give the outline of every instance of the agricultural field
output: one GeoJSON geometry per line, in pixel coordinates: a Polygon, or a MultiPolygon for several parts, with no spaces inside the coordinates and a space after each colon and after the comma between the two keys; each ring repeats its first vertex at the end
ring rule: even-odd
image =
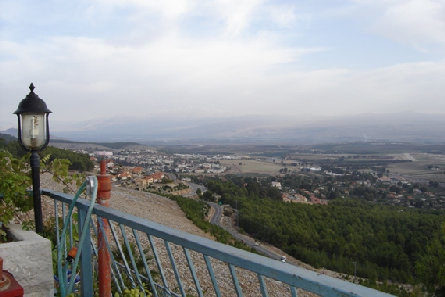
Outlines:
{"type": "Polygon", "coordinates": [[[280,162],[274,163],[273,161],[261,160],[241,160],[220,160],[221,165],[228,168],[227,174],[255,175],[275,175],[279,174],[279,170],[283,167],[280,162]]]}
{"type": "Polygon", "coordinates": [[[436,181],[441,183],[445,183],[445,155],[434,154],[428,153],[410,153],[409,155],[412,157],[411,162],[397,163],[393,163],[388,166],[388,170],[393,174],[404,176],[410,179],[415,180],[420,182],[431,181],[436,181]]]}

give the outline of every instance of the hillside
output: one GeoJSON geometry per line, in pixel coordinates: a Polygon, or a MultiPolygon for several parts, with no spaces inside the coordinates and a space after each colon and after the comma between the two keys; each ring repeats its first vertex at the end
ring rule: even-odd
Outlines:
{"type": "MultiPolygon", "coordinates": [[[[143,218],[189,233],[211,239],[213,239],[211,235],[205,233],[197,227],[188,219],[175,202],[167,198],[154,194],[113,186],[112,190],[111,207],[130,214],[143,218]]],[[[214,260],[211,265],[221,278],[219,281],[220,289],[223,296],[234,296],[233,286],[229,270],[226,264],[222,262],[214,260]]],[[[192,251],[191,255],[203,288],[208,292],[212,291],[212,284],[207,272],[205,263],[201,255],[193,252],[192,251]]],[[[240,284],[243,290],[244,296],[255,296],[259,289],[256,274],[245,271],[239,275],[240,284]]],[[[163,240],[155,239],[161,261],[166,269],[166,276],[170,283],[174,283],[175,276],[170,267],[169,257],[164,248],[163,240]]],[[[188,267],[185,265],[186,261],[181,247],[171,244],[172,250],[174,255],[177,260],[177,265],[181,275],[187,275],[189,272],[188,267]]],[[[269,290],[269,296],[279,297],[287,296],[288,292],[287,286],[282,286],[280,282],[270,280],[266,280],[269,290]]],[[[42,198],[43,217],[44,221],[54,216],[54,205],[52,200],[44,195],[42,198]]],[[[63,191],[63,186],[54,182],[50,174],[45,173],[41,177],[42,188],[49,188],[58,191],[63,191]]],[[[22,214],[18,219],[19,222],[33,219],[33,215],[32,211],[26,214],[22,214]]],[[[192,278],[188,278],[183,280],[186,287],[191,290],[194,286],[192,278]]],[[[298,296],[309,297],[314,297],[314,294],[298,290],[298,296]]],[[[148,242],[146,238],[142,236],[141,240],[142,246],[148,246],[148,242]]]]}

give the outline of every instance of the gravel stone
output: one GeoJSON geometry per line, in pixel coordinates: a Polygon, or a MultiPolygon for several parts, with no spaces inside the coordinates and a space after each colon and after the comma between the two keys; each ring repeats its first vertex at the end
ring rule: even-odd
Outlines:
{"type": "MultiPolygon", "coordinates": [[[[154,222],[192,234],[214,240],[214,238],[197,227],[188,219],[176,203],[172,200],[155,194],[138,191],[113,185],[111,194],[110,207],[154,222]]],[[[198,296],[182,247],[169,243],[186,293],[194,296],[198,296]]],[[[212,267],[215,273],[220,291],[223,296],[236,296],[231,274],[227,264],[215,259],[211,258],[212,267]]],[[[216,296],[205,262],[202,255],[193,251],[189,251],[191,256],[204,296],[216,296]]],[[[261,296],[258,278],[256,274],[236,267],[237,276],[244,296],[261,296]]],[[[154,241],[170,288],[179,293],[178,285],[163,240],[155,237],[154,241]]],[[[292,296],[288,286],[276,280],[265,278],[269,296],[276,297],[292,296]]],[[[44,172],[41,176],[41,188],[46,188],[61,192],[65,187],[55,182],[50,174],[44,172]]],[[[54,205],[53,200],[46,196],[42,196],[42,208],[44,221],[54,217],[54,205]]],[[[15,218],[15,222],[21,223],[33,219],[33,211],[20,214],[15,218]]],[[[150,259],[148,263],[150,269],[159,272],[151,251],[149,253],[150,259]]],[[[150,246],[147,237],[139,232],[139,237],[144,248],[150,246]]],[[[298,289],[298,296],[311,297],[316,295],[298,289]]],[[[130,240],[134,240],[133,235],[127,227],[126,232],[130,240]]],[[[159,277],[156,282],[162,283],[159,277]]]]}

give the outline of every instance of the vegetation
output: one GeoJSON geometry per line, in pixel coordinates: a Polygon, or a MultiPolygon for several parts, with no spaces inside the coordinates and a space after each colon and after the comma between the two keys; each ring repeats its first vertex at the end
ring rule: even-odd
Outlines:
{"type": "Polygon", "coordinates": [[[4,134],[0,135],[0,150],[6,151],[11,153],[16,158],[24,156],[26,153],[26,151],[22,149],[17,140],[17,139],[9,135],[5,135],[4,134]]]}
{"type": "Polygon", "coordinates": [[[70,162],[69,166],[69,170],[75,170],[83,172],[84,171],[88,171],[92,170],[94,166],[88,155],[88,154],[79,153],[68,150],[60,149],[53,147],[49,146],[44,150],[42,151],[41,155],[46,156],[50,155],[50,161],[57,159],[65,159],[70,162]]]}
{"type": "Polygon", "coordinates": [[[18,139],[13,136],[8,134],[6,134],[0,133],[0,146],[2,142],[3,143],[7,143],[11,141],[15,141],[18,139]]]}
{"type": "MultiPolygon", "coordinates": [[[[0,228],[0,239],[5,240],[6,233],[4,229],[17,212],[25,212],[32,209],[32,197],[27,191],[31,184],[31,169],[29,165],[29,153],[22,150],[17,141],[7,141],[0,138],[0,224],[3,228],[0,228]]],[[[43,157],[41,160],[40,168],[42,172],[49,172],[53,174],[54,180],[65,185],[67,190],[74,183],[79,185],[82,179],[82,175],[68,172],[73,163],[69,160],[60,158],[68,157],[75,162],[78,160],[88,168],[92,168],[92,164],[90,160],[83,155],[69,151],[61,150],[54,148],[47,148],[42,153],[43,157]],[[82,160],[88,160],[91,164],[88,164],[82,160]]]]}
{"type": "MultiPolygon", "coordinates": [[[[49,161],[53,161],[55,159],[65,159],[70,162],[68,170],[75,170],[83,172],[92,170],[94,166],[88,155],[86,154],[75,152],[69,150],[61,149],[49,146],[39,153],[40,157],[44,158],[50,154],[49,161]]],[[[12,154],[15,158],[20,158],[26,155],[28,153],[22,149],[17,140],[17,139],[8,135],[10,137],[6,137],[2,133],[0,136],[0,150],[7,151],[12,154]]]]}
{"type": "Polygon", "coordinates": [[[51,141],[55,143],[73,143],[82,144],[98,145],[106,147],[112,149],[120,149],[124,148],[128,146],[135,145],[139,145],[139,143],[135,142],[79,142],[75,141],[61,140],[55,139],[51,141]]]}
{"type": "MultiPolygon", "coordinates": [[[[139,297],[148,296],[148,297],[152,296],[152,293],[149,291],[142,292],[137,288],[134,288],[130,289],[126,288],[122,293],[123,294],[120,294],[116,291],[113,295],[113,297],[139,297]]],[[[71,293],[66,297],[73,297],[80,296],[80,294],[72,293],[71,293]]],[[[99,295],[98,291],[94,291],[94,296],[99,296],[99,295]]]]}
{"type": "Polygon", "coordinates": [[[151,292],[147,291],[146,291],[144,295],[144,292],[140,292],[138,288],[135,288],[131,289],[125,289],[122,295],[118,295],[120,294],[117,292],[114,293],[113,297],[121,297],[119,296],[128,297],[135,297],[152,296],[151,292]]]}
{"type": "Polygon", "coordinates": [[[420,278],[430,291],[436,291],[436,296],[445,296],[445,222],[441,226],[441,231],[435,234],[430,242],[427,246],[427,250],[425,254],[422,255],[416,266],[417,271],[420,278]]]}
{"type": "Polygon", "coordinates": [[[14,216],[17,211],[29,211],[32,207],[32,200],[26,191],[31,183],[31,179],[28,173],[29,169],[23,159],[24,158],[18,159],[14,157],[8,152],[0,151],[0,224],[3,228],[0,228],[0,238],[5,239],[6,233],[3,229],[14,216]]]}
{"type": "Polygon", "coordinates": [[[443,290],[445,283],[445,229],[440,234],[440,227],[445,221],[445,213],[436,211],[423,211],[379,205],[356,199],[334,199],[326,206],[297,203],[284,203],[274,195],[269,186],[257,183],[253,178],[230,177],[226,180],[211,179],[206,181],[206,185],[211,192],[221,195],[221,200],[239,208],[239,225],[247,232],[257,238],[279,247],[291,255],[316,267],[324,267],[352,275],[354,271],[354,262],[356,262],[357,276],[369,279],[371,282],[391,280],[406,283],[424,283],[430,291],[434,289],[443,290]]]}
{"type": "Polygon", "coordinates": [[[195,225],[204,231],[209,233],[214,236],[217,241],[222,243],[231,245],[237,248],[243,249],[251,252],[255,252],[253,249],[241,242],[232,237],[232,235],[223,229],[216,225],[214,225],[205,220],[205,215],[208,210],[208,206],[204,202],[196,200],[185,198],[181,196],[175,195],[164,195],[167,197],[177,202],[181,209],[185,213],[187,218],[191,220],[195,225]]]}
{"type": "MultiPolygon", "coordinates": [[[[0,227],[0,242],[5,239],[6,234],[4,230],[8,223],[15,215],[18,211],[27,211],[32,209],[32,198],[27,191],[31,184],[29,161],[29,153],[24,152],[16,141],[6,141],[0,138],[0,227]]],[[[74,173],[70,173],[69,169],[80,170],[78,171],[91,170],[93,166],[87,155],[60,149],[49,147],[42,152],[40,168],[42,172],[50,172],[53,176],[54,180],[65,185],[65,191],[75,191],[71,187],[74,182],[78,187],[85,178],[82,174],[74,173]]],[[[53,269],[57,272],[57,242],[55,230],[55,220],[53,218],[44,223],[44,230],[42,235],[51,240],[53,261],[53,269]]],[[[120,295],[116,292],[113,296],[122,296],[126,297],[139,296],[153,296],[149,289],[144,289],[145,293],[135,288],[126,290],[120,295]]],[[[73,242],[78,242],[79,238],[78,224],[73,224],[72,236],[73,242]]],[[[26,222],[23,228],[30,229],[34,229],[33,222],[26,222]]],[[[80,296],[78,292],[67,295],[71,297],[80,296]]],[[[77,221],[77,214],[73,213],[73,221],[77,221]]],[[[58,218],[59,222],[59,226],[63,226],[62,218],[58,218]]],[[[98,296],[98,291],[95,286],[94,292],[94,296],[98,296]]],[[[140,259],[137,257],[137,263],[140,264],[140,259]]],[[[124,246],[124,252],[127,252],[124,246]]]]}

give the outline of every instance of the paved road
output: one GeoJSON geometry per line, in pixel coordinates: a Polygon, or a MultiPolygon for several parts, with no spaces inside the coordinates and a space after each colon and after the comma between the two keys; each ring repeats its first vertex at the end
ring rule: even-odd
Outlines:
{"type": "Polygon", "coordinates": [[[207,204],[211,206],[215,211],[215,212],[212,218],[211,219],[211,224],[215,224],[216,225],[221,226],[220,222],[221,220],[222,211],[222,207],[220,207],[217,203],[211,202],[207,202],[207,204]]]}
{"type": "Polygon", "coordinates": [[[280,260],[282,256],[274,253],[258,244],[253,240],[242,234],[238,233],[235,229],[231,228],[227,228],[227,227],[221,224],[222,207],[216,203],[212,202],[207,202],[207,204],[211,206],[215,211],[214,215],[211,219],[211,223],[217,225],[225,230],[230,233],[233,237],[249,246],[253,248],[258,252],[268,257],[273,259],[280,260]]]}
{"type": "Polygon", "coordinates": [[[196,195],[196,191],[198,188],[202,190],[201,191],[203,194],[207,190],[205,186],[197,184],[191,182],[187,182],[190,188],[190,192],[188,194],[182,195],[186,197],[191,197],[196,195]]]}

